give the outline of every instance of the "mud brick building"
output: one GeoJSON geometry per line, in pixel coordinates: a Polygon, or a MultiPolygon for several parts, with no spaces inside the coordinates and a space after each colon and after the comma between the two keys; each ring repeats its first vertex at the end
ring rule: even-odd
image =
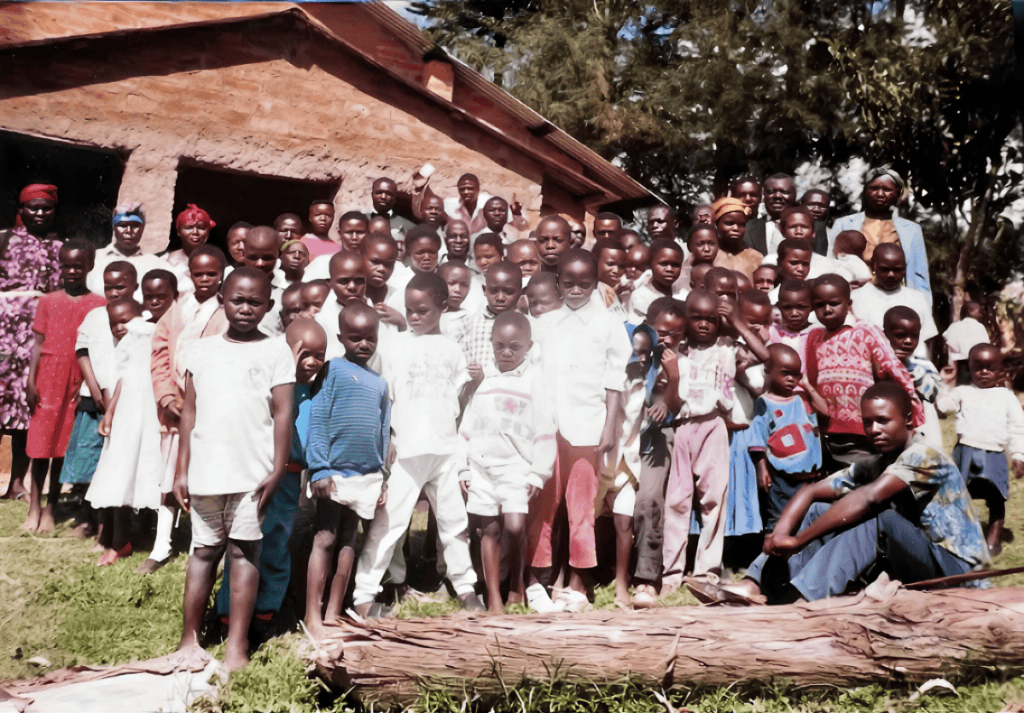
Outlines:
{"type": "Polygon", "coordinates": [[[215,240],[235,221],[268,222],[283,211],[304,213],[312,198],[330,197],[339,211],[370,208],[370,180],[384,174],[404,185],[425,162],[437,168],[430,185],[439,195],[455,195],[456,178],[467,171],[479,175],[484,190],[521,201],[534,224],[541,212],[564,212],[580,219],[604,209],[627,209],[656,202],[643,187],[477,73],[441,52],[415,27],[381,2],[344,4],[240,3],[36,3],[0,4],[0,226],[11,222],[18,188],[27,181],[46,180],[59,184],[67,232],[87,233],[99,242],[109,238],[109,210],[119,203],[142,201],[149,217],[142,243],[146,250],[161,250],[172,236],[172,216],[188,202],[202,203],[218,223],[215,240]]]}

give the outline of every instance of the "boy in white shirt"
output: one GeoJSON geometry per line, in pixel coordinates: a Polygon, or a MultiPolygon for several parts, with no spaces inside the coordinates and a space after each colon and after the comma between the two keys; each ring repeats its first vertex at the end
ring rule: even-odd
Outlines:
{"type": "Polygon", "coordinates": [[[394,436],[395,459],[390,470],[388,499],[371,524],[357,567],[353,600],[357,613],[367,617],[396,546],[407,529],[421,491],[425,491],[436,518],[449,580],[467,611],[482,611],[484,607],[474,592],[476,580],[469,553],[467,515],[456,475],[457,421],[468,400],[470,377],[465,356],[457,344],[440,333],[439,322],[447,302],[447,284],[434,272],[415,275],[406,287],[406,313],[409,331],[395,335],[382,356],[382,375],[387,380],[392,401],[391,426],[394,436]]]}
{"type": "Polygon", "coordinates": [[[292,405],[296,370],[294,358],[285,340],[269,338],[258,329],[271,306],[269,277],[258,269],[245,267],[234,270],[223,283],[222,299],[229,328],[224,335],[197,340],[184,356],[186,371],[185,399],[179,426],[180,440],[173,492],[185,511],[195,510],[192,520],[192,553],[188,560],[183,608],[183,631],[178,650],[188,658],[200,648],[199,633],[221,556],[228,554],[232,567],[230,625],[223,664],[229,671],[248,664],[247,635],[257,596],[262,517],[287,468],[293,422],[292,405]]]}
{"type": "Polygon", "coordinates": [[[501,540],[506,540],[510,563],[509,603],[520,603],[525,599],[524,576],[526,552],[526,518],[529,502],[550,478],[556,455],[555,430],[539,368],[527,357],[532,346],[530,325],[526,316],[513,310],[503,312],[494,317],[491,339],[496,371],[488,373],[474,394],[461,423],[457,459],[462,491],[467,497],[467,512],[478,517],[481,556],[488,596],[488,612],[502,614],[500,583],[501,540]]]}
{"type": "Polygon", "coordinates": [[[989,335],[984,323],[984,310],[980,303],[972,301],[966,301],[961,308],[959,321],[955,322],[942,334],[949,362],[958,368],[957,383],[962,384],[970,383],[970,376],[968,366],[968,356],[972,348],[977,345],[989,343],[989,335]]]}

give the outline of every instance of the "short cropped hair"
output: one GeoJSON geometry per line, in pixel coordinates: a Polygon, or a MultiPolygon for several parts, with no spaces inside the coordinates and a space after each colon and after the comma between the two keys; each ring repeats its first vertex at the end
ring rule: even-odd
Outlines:
{"type": "Polygon", "coordinates": [[[419,224],[409,229],[406,234],[405,242],[407,247],[415,241],[426,238],[434,242],[439,249],[442,243],[441,239],[434,228],[426,224],[419,224]]]}
{"type": "Polygon", "coordinates": [[[95,261],[96,247],[92,242],[83,238],[73,238],[64,242],[60,247],[59,252],[70,252],[68,251],[85,252],[88,256],[90,261],[95,261]]]}
{"type": "Polygon", "coordinates": [[[262,270],[252,267],[247,267],[243,266],[234,269],[225,279],[222,286],[222,291],[225,295],[230,286],[236,281],[243,278],[247,278],[259,282],[269,295],[271,291],[271,285],[270,278],[262,270]]]}
{"type": "Polygon", "coordinates": [[[657,253],[661,251],[671,251],[681,256],[685,256],[682,246],[675,240],[664,238],[660,238],[652,241],[650,245],[650,253],[652,257],[657,253]]]}
{"type": "Polygon", "coordinates": [[[648,307],[645,319],[644,321],[649,325],[653,322],[664,313],[682,320],[686,320],[686,307],[684,302],[672,297],[665,296],[654,299],[648,307]]]}
{"type": "Polygon", "coordinates": [[[371,232],[366,235],[359,245],[358,251],[363,255],[367,253],[371,247],[382,244],[391,247],[397,252],[398,247],[397,242],[390,234],[377,232],[371,232]]]}
{"type": "Polygon", "coordinates": [[[777,252],[777,256],[780,261],[783,260],[786,254],[791,251],[795,251],[814,252],[810,241],[802,239],[786,238],[778,243],[777,252]]]}
{"type": "Polygon", "coordinates": [[[150,281],[159,280],[165,280],[171,285],[173,292],[178,293],[178,281],[176,276],[171,272],[165,269],[161,269],[153,269],[144,274],[140,284],[150,281]]]}
{"type": "Polygon", "coordinates": [[[109,263],[104,269],[103,274],[122,273],[129,275],[133,280],[138,281],[138,276],[137,271],[134,265],[130,262],[123,260],[119,260],[109,263]]]}
{"type": "Polygon", "coordinates": [[[740,300],[741,304],[749,304],[772,308],[770,299],[767,293],[761,290],[754,288],[749,288],[742,291],[740,295],[740,300]]]}
{"type": "Polygon", "coordinates": [[[436,306],[440,306],[447,302],[449,295],[447,283],[440,276],[435,273],[417,273],[409,282],[406,287],[406,294],[410,291],[423,291],[428,293],[436,306]]]}
{"type": "Polygon", "coordinates": [[[789,293],[810,292],[812,291],[813,283],[804,279],[792,278],[788,278],[781,283],[779,287],[779,292],[780,296],[784,292],[789,293]]]}
{"type": "Polygon", "coordinates": [[[909,416],[913,410],[913,404],[910,396],[904,388],[895,382],[887,381],[881,381],[875,383],[865,391],[861,399],[861,403],[872,400],[879,399],[889,401],[895,403],[899,408],[901,413],[909,416]]]}
{"type": "Polygon", "coordinates": [[[888,331],[897,321],[908,321],[917,324],[919,329],[921,325],[921,319],[919,314],[913,309],[904,305],[898,305],[888,309],[885,313],[883,319],[883,330],[888,331]]]}
{"type": "Polygon", "coordinates": [[[505,252],[505,247],[502,239],[498,234],[488,232],[480,235],[476,238],[473,244],[474,251],[478,245],[488,245],[496,249],[500,255],[504,256],[505,252]]]}
{"type": "Polygon", "coordinates": [[[603,239],[596,241],[592,248],[592,253],[598,261],[602,252],[606,250],[621,251],[625,254],[626,250],[624,245],[620,240],[614,239],[603,239]]]}
{"type": "Polygon", "coordinates": [[[512,325],[525,334],[527,338],[532,338],[532,332],[529,320],[525,315],[518,311],[514,310],[508,310],[497,315],[492,326],[492,330],[508,325],[512,325]]]}
{"type": "Polygon", "coordinates": [[[207,243],[196,247],[188,257],[188,263],[198,256],[208,255],[217,259],[223,269],[227,262],[224,252],[219,248],[213,245],[207,243]]]}
{"type": "Polygon", "coordinates": [[[590,252],[581,248],[571,248],[564,253],[559,260],[557,273],[560,275],[567,265],[574,262],[580,262],[585,264],[592,270],[595,277],[597,273],[597,258],[590,252]]]}
{"type": "Polygon", "coordinates": [[[841,291],[846,298],[850,298],[851,290],[849,282],[843,277],[835,273],[827,273],[816,278],[812,283],[812,289],[827,285],[835,287],[841,291]]]}
{"type": "Polygon", "coordinates": [[[358,220],[368,224],[369,218],[364,213],[357,211],[349,211],[338,217],[338,224],[351,220],[358,220]]]}

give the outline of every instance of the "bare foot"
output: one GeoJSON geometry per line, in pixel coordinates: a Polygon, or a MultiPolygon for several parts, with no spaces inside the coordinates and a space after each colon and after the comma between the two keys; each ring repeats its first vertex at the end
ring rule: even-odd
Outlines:
{"type": "Polygon", "coordinates": [[[92,526],[86,522],[82,522],[68,532],[69,536],[76,539],[88,539],[94,534],[92,526]]]}
{"type": "Polygon", "coordinates": [[[108,548],[98,542],[89,552],[96,553],[101,553],[106,552],[108,548]]]}
{"type": "Polygon", "coordinates": [[[102,555],[97,562],[97,566],[107,566],[111,565],[116,557],[116,553],[113,549],[105,548],[102,555]]]}
{"type": "Polygon", "coordinates": [[[372,602],[355,605],[354,609],[360,617],[365,619],[369,615],[372,604],[372,602]]]}
{"type": "Polygon", "coordinates": [[[485,614],[488,616],[496,616],[503,615],[504,611],[500,604],[496,605],[489,606],[486,610],[485,614]]]}
{"type": "Polygon", "coordinates": [[[22,527],[24,529],[28,532],[33,534],[37,533],[39,529],[41,512],[37,505],[35,508],[30,506],[30,509],[26,520],[22,527]]]}
{"type": "Polygon", "coordinates": [[[225,651],[223,671],[230,672],[239,669],[249,664],[250,660],[245,649],[244,643],[239,650],[233,646],[229,646],[225,651]]]}
{"type": "Polygon", "coordinates": [[[320,641],[326,636],[326,630],[322,621],[318,620],[313,620],[307,617],[304,621],[305,627],[314,641],[320,641]]]}
{"type": "Polygon", "coordinates": [[[513,604],[523,604],[525,601],[525,594],[520,592],[514,592],[510,591],[506,603],[510,605],[513,604]]]}
{"type": "Polygon", "coordinates": [[[55,525],[52,508],[46,507],[41,511],[37,533],[53,533],[55,529],[55,525]]]}
{"type": "Polygon", "coordinates": [[[21,479],[10,482],[7,492],[0,498],[0,499],[7,500],[17,500],[27,496],[29,492],[25,487],[21,479]]]}
{"type": "Polygon", "coordinates": [[[184,670],[200,670],[204,668],[211,658],[208,653],[195,643],[189,644],[180,643],[177,651],[169,656],[169,661],[177,668],[184,670]]]}

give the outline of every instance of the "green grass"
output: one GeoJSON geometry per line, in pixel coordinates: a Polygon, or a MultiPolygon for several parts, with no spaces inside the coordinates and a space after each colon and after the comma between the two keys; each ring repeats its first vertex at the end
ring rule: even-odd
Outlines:
{"type": "MultiPolygon", "coordinates": [[[[66,525],[60,525],[55,536],[31,536],[19,529],[27,509],[23,503],[1,502],[0,507],[0,680],[37,676],[55,668],[77,664],[109,664],[160,656],[173,650],[180,634],[185,557],[180,557],[147,579],[133,573],[145,555],[140,553],[104,569],[94,566],[98,555],[89,552],[93,543],[68,538],[66,525]],[[32,657],[43,657],[52,664],[48,667],[28,663],[32,657]]],[[[955,682],[959,695],[928,694],[911,701],[915,688],[877,684],[850,690],[793,688],[783,684],[661,691],[626,680],[604,686],[561,680],[523,682],[496,696],[468,699],[460,692],[425,691],[414,708],[425,713],[504,713],[618,711],[633,713],[674,711],[810,712],[825,711],[926,711],[966,713],[1002,710],[1008,701],[1024,701],[1024,679],[999,680],[997,671],[985,677],[978,672],[955,682]]],[[[215,698],[198,701],[193,708],[202,713],[285,711],[300,713],[360,711],[354,700],[311,677],[299,652],[305,643],[302,634],[293,633],[271,641],[254,655],[252,665],[230,677],[215,698]]],[[[395,615],[402,618],[445,615],[458,608],[455,600],[419,601],[408,599],[396,608],[395,615]]],[[[1024,482],[1012,481],[1006,521],[1011,532],[1024,529],[1024,482]]],[[[1007,544],[994,565],[1005,568],[1024,565],[1024,533],[1007,544]]],[[[663,606],[695,605],[691,594],[681,591],[662,597],[663,606]]],[[[595,607],[614,608],[612,585],[595,590],[595,607]]],[[[1024,574],[998,580],[999,585],[1024,585],[1024,574]]],[[[523,605],[506,606],[507,614],[526,613],[523,605]]],[[[425,517],[413,522],[417,531],[425,527],[425,517]]],[[[978,503],[983,522],[987,516],[983,503],[978,503]]],[[[216,656],[222,654],[222,646],[211,651],[216,656]]]]}

